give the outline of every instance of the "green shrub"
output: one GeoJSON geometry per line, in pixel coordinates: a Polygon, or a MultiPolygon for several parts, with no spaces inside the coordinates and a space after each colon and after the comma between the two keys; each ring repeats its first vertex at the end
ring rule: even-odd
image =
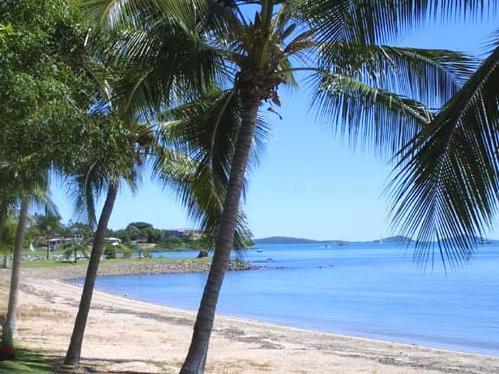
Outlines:
{"type": "Polygon", "coordinates": [[[64,259],[67,260],[74,255],[74,251],[72,247],[70,247],[66,249],[65,250],[63,254],[64,259]]]}
{"type": "Polygon", "coordinates": [[[122,253],[124,258],[131,258],[133,254],[133,249],[125,245],[118,245],[116,249],[117,252],[122,253]]]}
{"type": "Polygon", "coordinates": [[[103,253],[105,258],[108,259],[115,259],[116,257],[116,250],[115,246],[111,246],[107,245],[109,246],[105,246],[103,253]]]}

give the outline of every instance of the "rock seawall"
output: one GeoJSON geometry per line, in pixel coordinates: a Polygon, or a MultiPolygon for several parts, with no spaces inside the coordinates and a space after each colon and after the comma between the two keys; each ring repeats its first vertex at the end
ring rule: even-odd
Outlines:
{"type": "MultiPolygon", "coordinates": [[[[211,259],[204,258],[202,259],[185,259],[125,260],[103,260],[99,267],[99,276],[139,275],[158,274],[166,274],[198,272],[208,272],[211,264],[211,259]]],[[[55,265],[48,267],[41,267],[23,268],[22,271],[26,276],[43,279],[63,279],[80,278],[85,276],[87,268],[87,263],[82,264],[65,264],[55,265]]],[[[234,260],[229,263],[228,271],[240,271],[245,270],[256,269],[259,268],[240,260],[234,260]]],[[[10,272],[9,268],[4,272],[10,272]]]]}

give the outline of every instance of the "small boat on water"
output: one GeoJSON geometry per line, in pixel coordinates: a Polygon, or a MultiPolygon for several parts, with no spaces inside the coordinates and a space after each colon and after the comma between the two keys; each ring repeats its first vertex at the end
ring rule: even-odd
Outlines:
{"type": "Polygon", "coordinates": [[[264,251],[261,249],[257,249],[256,251],[257,253],[261,253],[264,251]]]}

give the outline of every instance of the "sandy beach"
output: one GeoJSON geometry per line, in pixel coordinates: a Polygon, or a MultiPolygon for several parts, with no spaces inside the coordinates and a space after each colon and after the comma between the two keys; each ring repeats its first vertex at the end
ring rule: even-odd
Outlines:
{"type": "MultiPolygon", "coordinates": [[[[219,374],[240,373],[499,373],[499,357],[483,356],[366,339],[315,332],[261,323],[242,319],[218,316],[209,354],[207,372],[219,374]]],[[[177,373],[188,347],[195,313],[132,300],[96,291],[84,341],[81,372],[116,373],[177,373]]],[[[60,363],[67,347],[81,292],[80,288],[66,283],[59,278],[67,278],[69,273],[38,269],[24,269],[18,320],[18,343],[26,347],[43,353],[60,363]]],[[[1,309],[5,309],[9,270],[0,270],[1,309]]]]}

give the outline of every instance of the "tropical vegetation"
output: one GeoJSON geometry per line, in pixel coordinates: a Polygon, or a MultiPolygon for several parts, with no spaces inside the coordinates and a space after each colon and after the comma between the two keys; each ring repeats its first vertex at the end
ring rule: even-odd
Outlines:
{"type": "MultiPolygon", "coordinates": [[[[477,68],[475,60],[464,54],[443,49],[423,49],[390,44],[405,30],[419,26],[430,17],[448,18],[464,16],[482,17],[484,6],[495,12],[494,2],[485,0],[450,1],[424,0],[255,0],[81,0],[78,9],[65,0],[7,0],[0,4],[0,112],[4,120],[0,140],[0,242],[8,243],[9,216],[18,209],[8,313],[2,343],[12,346],[19,281],[19,271],[30,206],[43,212],[31,227],[48,245],[48,237],[64,230],[50,201],[49,178],[58,177],[70,186],[76,211],[82,215],[83,227],[93,235],[86,277],[65,364],[76,365],[79,360],[101,255],[111,258],[117,254],[105,246],[108,225],[120,188],[127,184],[133,191],[139,187],[141,172],[146,166],[163,186],[171,186],[203,234],[202,245],[215,251],[196,320],[191,345],[180,373],[204,373],[218,299],[232,249],[244,246],[251,235],[241,207],[250,170],[258,163],[270,130],[266,116],[279,116],[283,89],[307,89],[319,120],[350,139],[394,158],[400,170],[395,183],[395,220],[406,234],[418,236],[421,258],[428,259],[427,243],[436,239],[443,257],[467,260],[476,234],[481,234],[494,213],[499,189],[496,176],[497,148],[499,50],[496,37],[490,56],[477,68]],[[96,200],[105,195],[103,209],[97,215],[96,200]]],[[[139,239],[161,244],[170,241],[168,234],[138,222],[113,233],[127,244],[139,239]]],[[[76,261],[78,248],[71,248],[76,261]]]]}
{"type": "Polygon", "coordinates": [[[1,23],[0,30],[0,111],[4,117],[0,139],[0,176],[2,183],[4,212],[19,206],[19,217],[15,241],[7,315],[2,334],[1,350],[5,353],[11,349],[16,330],[16,315],[20,277],[20,266],[29,209],[34,203],[41,202],[50,210],[54,210],[48,192],[50,170],[56,165],[69,165],[76,147],[71,150],[72,141],[79,132],[76,127],[85,115],[78,105],[89,101],[87,78],[78,71],[79,43],[81,34],[78,26],[76,13],[64,2],[6,1],[0,4],[1,23]]]}
{"type": "MultiPolygon", "coordinates": [[[[427,109],[441,105],[455,95],[473,71],[472,60],[461,54],[444,50],[426,50],[390,46],[385,44],[405,26],[417,25],[431,12],[440,12],[444,18],[460,10],[470,14],[480,14],[482,2],[454,3],[439,9],[439,2],[425,1],[260,1],[195,1],[188,4],[180,1],[129,1],[125,7],[118,1],[84,1],[88,12],[103,24],[123,36],[111,52],[119,59],[135,65],[138,77],[134,89],[123,92],[130,105],[145,111],[169,107],[173,99],[188,100],[206,87],[220,87],[220,96],[205,106],[202,117],[213,116],[216,126],[227,113],[236,111],[240,129],[234,139],[230,167],[219,170],[220,175],[229,178],[215,244],[214,258],[201,302],[188,355],[181,373],[199,373],[204,371],[217,302],[233,243],[235,227],[251,154],[255,152],[256,135],[266,132],[260,109],[262,105],[275,114],[281,105],[279,91],[283,86],[297,87],[299,81],[308,81],[314,98],[313,107],[317,109],[322,121],[334,123],[350,137],[395,153],[431,121],[432,113],[427,109]],[[183,61],[188,57],[190,70],[185,73],[183,61]],[[172,87],[175,76],[178,86],[172,87]],[[178,87],[183,89],[178,99],[178,87]]],[[[199,114],[192,105],[186,105],[193,123],[199,121],[199,114]]],[[[194,133],[188,132],[185,137],[192,143],[194,133]]],[[[190,152],[196,158],[196,148],[190,152]]]]}

